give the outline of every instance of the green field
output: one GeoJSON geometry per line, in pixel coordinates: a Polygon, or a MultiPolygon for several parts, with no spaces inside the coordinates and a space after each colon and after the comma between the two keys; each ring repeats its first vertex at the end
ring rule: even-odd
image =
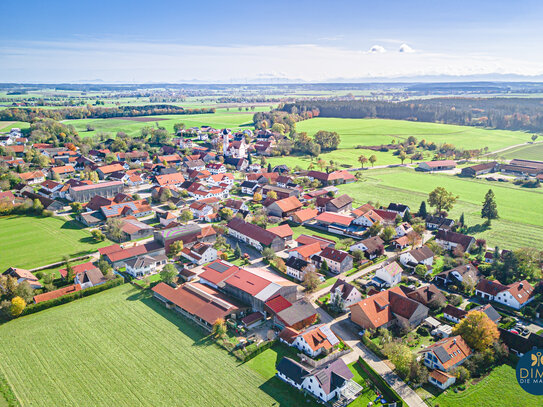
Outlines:
{"type": "Polygon", "coordinates": [[[516,186],[511,183],[492,182],[439,174],[424,173],[405,168],[368,170],[364,174],[364,181],[339,186],[340,192],[349,194],[359,205],[370,201],[386,205],[391,202],[400,202],[409,205],[413,211],[417,211],[421,201],[427,199],[428,193],[439,185],[460,196],[450,215],[456,219],[464,212],[467,224],[470,228],[469,233],[479,238],[484,238],[490,246],[498,245],[504,248],[514,248],[529,246],[543,249],[543,189],[529,189],[516,186]],[[491,228],[485,229],[482,225],[484,220],[480,218],[480,212],[485,193],[491,188],[495,192],[500,219],[493,221],[491,228]]]}
{"type": "Polygon", "coordinates": [[[23,268],[33,268],[63,260],[63,256],[76,257],[95,251],[101,247],[112,243],[108,241],[95,243],[88,230],[82,229],[80,224],[75,221],[66,221],[52,217],[7,216],[0,218],[0,270],[4,270],[11,266],[23,268]]]}
{"type": "Polygon", "coordinates": [[[256,371],[250,368],[256,363],[241,364],[223,350],[204,338],[201,330],[173,311],[167,310],[164,306],[132,286],[124,285],[101,293],[13,321],[0,326],[0,372],[4,375],[23,406],[206,406],[300,406],[304,396],[271,376],[271,368],[258,364],[263,370],[256,371]]]}
{"type": "Polygon", "coordinates": [[[543,143],[538,143],[536,144],[523,146],[508,150],[502,153],[503,157],[509,159],[517,159],[536,160],[543,161],[543,143]]]}
{"type": "Polygon", "coordinates": [[[0,121],[0,132],[7,132],[14,128],[26,129],[30,127],[30,123],[26,122],[8,121],[0,121]]]}
{"type": "Polygon", "coordinates": [[[115,118],[107,119],[88,119],[66,120],[62,123],[73,125],[83,137],[94,135],[98,132],[106,132],[114,135],[120,131],[124,132],[130,136],[138,136],[142,128],[148,126],[154,127],[156,122],[161,126],[172,132],[174,124],[182,122],[188,127],[207,125],[217,128],[234,128],[245,127],[252,128],[252,120],[254,112],[238,112],[236,108],[229,111],[225,109],[217,109],[217,113],[204,114],[182,115],[171,115],[149,116],[136,117],[129,120],[115,118]],[[94,131],[87,131],[87,124],[94,127],[94,131]],[[150,120],[146,122],[141,120],[149,117],[150,120]]]}
{"type": "Polygon", "coordinates": [[[456,407],[473,406],[482,407],[513,406],[534,407],[543,405],[543,396],[534,396],[524,391],[517,382],[514,368],[508,365],[502,365],[492,371],[492,373],[475,385],[470,386],[464,391],[457,393],[450,391],[443,393],[432,401],[433,406],[446,407],[456,407]]]}
{"type": "MultiPolygon", "coordinates": [[[[390,152],[382,152],[354,148],[359,145],[365,146],[387,144],[394,140],[398,142],[406,140],[409,136],[413,136],[420,140],[432,141],[437,144],[444,143],[451,143],[457,147],[467,149],[475,149],[487,147],[492,151],[529,141],[530,135],[523,132],[485,129],[474,127],[395,120],[373,119],[316,118],[296,123],[296,131],[301,132],[307,132],[310,136],[320,130],[335,131],[341,136],[341,142],[338,150],[319,155],[326,161],[333,160],[341,165],[359,167],[357,159],[361,154],[366,156],[375,155],[377,159],[376,165],[401,164],[400,160],[390,152]]],[[[281,160],[292,166],[298,165],[306,169],[310,162],[308,158],[290,156],[286,158],[273,158],[269,160],[273,165],[277,165],[281,160]]],[[[425,159],[432,159],[432,153],[425,152],[425,159]]]]}

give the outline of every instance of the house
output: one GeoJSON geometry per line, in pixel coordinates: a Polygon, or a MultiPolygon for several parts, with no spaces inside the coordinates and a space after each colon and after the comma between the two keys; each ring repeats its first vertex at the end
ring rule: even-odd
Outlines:
{"type": "Polygon", "coordinates": [[[426,218],[426,228],[430,230],[436,230],[438,229],[449,230],[454,226],[455,222],[454,220],[447,218],[438,216],[428,215],[426,218]]]}
{"type": "Polygon", "coordinates": [[[392,287],[400,283],[402,275],[403,270],[396,260],[377,269],[374,280],[378,282],[379,286],[385,286],[392,287]]]}
{"type": "Polygon", "coordinates": [[[283,217],[287,217],[291,215],[295,212],[302,208],[302,204],[296,196],[291,196],[286,198],[278,200],[274,202],[267,206],[267,211],[269,216],[283,217]]]}
{"type": "Polygon", "coordinates": [[[320,268],[325,261],[329,269],[332,273],[337,274],[345,272],[353,268],[353,257],[346,252],[329,247],[325,247],[318,255],[314,255],[311,257],[312,261],[316,266],[320,268]]]}
{"type": "Polygon", "coordinates": [[[147,254],[150,255],[161,254],[165,254],[165,249],[163,245],[158,242],[150,242],[147,243],[126,248],[122,248],[118,245],[113,245],[107,248],[102,248],[100,252],[105,259],[107,261],[115,268],[125,266],[126,261],[139,256],[147,254]]]}
{"type": "Polygon", "coordinates": [[[281,328],[289,327],[298,330],[300,330],[315,323],[317,319],[317,312],[311,303],[303,299],[294,303],[289,307],[276,314],[273,319],[275,324],[281,328]]]}
{"type": "Polygon", "coordinates": [[[45,176],[42,171],[32,171],[30,172],[26,172],[17,174],[17,175],[22,181],[28,185],[34,185],[39,184],[45,181],[45,176]]]}
{"type": "Polygon", "coordinates": [[[318,214],[318,209],[306,208],[298,210],[291,214],[290,218],[292,222],[303,225],[304,224],[316,218],[318,214]]]}
{"type": "Polygon", "coordinates": [[[337,229],[344,230],[349,227],[353,220],[353,218],[349,216],[339,214],[331,212],[321,212],[315,219],[317,224],[330,230],[335,230],[337,229]]]}
{"type": "Polygon", "coordinates": [[[59,201],[55,200],[33,192],[27,191],[23,191],[22,196],[32,200],[39,200],[42,205],[44,209],[55,212],[64,209],[64,204],[59,201]]]}
{"type": "Polygon", "coordinates": [[[441,272],[434,277],[434,281],[438,284],[444,286],[451,284],[457,285],[461,285],[464,280],[467,279],[471,280],[474,284],[478,283],[480,278],[480,274],[476,266],[469,264],[461,265],[452,269],[441,272]]]}
{"type": "Polygon", "coordinates": [[[455,323],[459,323],[466,316],[468,312],[462,309],[453,306],[449,304],[443,309],[443,317],[446,319],[455,323]]]}
{"type": "Polygon", "coordinates": [[[504,344],[508,347],[510,351],[521,357],[526,353],[530,351],[543,348],[543,336],[532,332],[526,337],[519,335],[502,328],[498,328],[500,334],[500,338],[504,344]]]}
{"type": "Polygon", "coordinates": [[[429,382],[443,389],[446,388],[455,382],[454,375],[452,378],[444,377],[454,368],[461,365],[471,356],[472,352],[464,340],[460,335],[454,336],[442,339],[435,343],[418,352],[424,355],[423,362],[430,370],[439,371],[438,374],[430,375],[429,382]]]}
{"type": "Polygon", "coordinates": [[[167,262],[167,258],[164,254],[159,254],[154,256],[146,255],[140,256],[129,260],[125,262],[126,266],[126,272],[132,276],[136,278],[141,277],[148,275],[157,271],[159,267],[165,265],[167,262]]]}
{"type": "Polygon", "coordinates": [[[278,236],[286,242],[292,241],[293,235],[294,232],[292,230],[288,224],[283,224],[278,226],[269,228],[267,230],[273,233],[278,236]]]}
{"type": "Polygon", "coordinates": [[[350,320],[364,329],[377,329],[381,327],[387,328],[395,324],[402,326],[406,326],[417,327],[428,315],[428,308],[414,300],[407,297],[399,287],[395,286],[387,290],[379,292],[364,299],[350,307],[351,311],[350,320]]]}
{"type": "Polygon", "coordinates": [[[436,286],[432,284],[427,284],[429,285],[422,286],[416,289],[411,289],[407,287],[403,286],[401,287],[405,294],[410,298],[426,306],[441,304],[446,304],[446,297],[436,286]]]}
{"type": "Polygon", "coordinates": [[[74,279],[74,283],[80,285],[82,289],[83,289],[103,284],[108,281],[107,280],[99,269],[95,267],[76,274],[74,279]]]}
{"type": "Polygon", "coordinates": [[[309,369],[289,358],[283,357],[277,366],[277,374],[279,378],[300,390],[309,392],[322,402],[326,403],[334,398],[343,399],[346,405],[356,398],[363,388],[352,381],[353,374],[342,359],[337,359],[330,363],[322,365],[312,370],[309,369]]]}
{"type": "Polygon", "coordinates": [[[397,203],[390,203],[387,209],[389,211],[395,212],[403,218],[410,210],[409,206],[397,203]]]}
{"type": "Polygon", "coordinates": [[[6,276],[10,276],[16,279],[18,284],[20,284],[26,281],[32,289],[39,289],[43,288],[42,284],[39,282],[38,278],[34,275],[28,270],[14,267],[10,267],[5,271],[2,274],[6,276]]]}
{"type": "Polygon", "coordinates": [[[432,266],[434,258],[434,254],[432,250],[427,246],[422,246],[400,255],[399,260],[402,265],[406,267],[413,268],[420,264],[427,266],[432,266]]]}
{"type": "Polygon", "coordinates": [[[328,173],[316,171],[308,171],[307,176],[311,181],[316,180],[320,181],[324,185],[334,185],[346,183],[351,183],[357,181],[353,174],[345,170],[335,171],[328,173]]]}
{"type": "Polygon", "coordinates": [[[394,249],[402,251],[403,250],[418,240],[420,240],[420,235],[418,239],[417,234],[413,232],[412,232],[407,235],[402,236],[394,239],[391,243],[391,244],[394,248],[394,249]]]}
{"type": "Polygon", "coordinates": [[[330,247],[334,248],[336,243],[334,240],[328,239],[321,236],[315,235],[311,235],[311,236],[304,234],[302,234],[295,239],[299,246],[308,245],[308,244],[317,243],[320,245],[322,251],[325,247],[330,247]]]}
{"type": "Polygon", "coordinates": [[[192,213],[194,218],[197,219],[202,219],[207,216],[215,212],[214,206],[205,199],[204,200],[196,201],[192,203],[189,207],[189,209],[192,213]]]}
{"type": "Polygon", "coordinates": [[[190,319],[207,330],[211,331],[214,323],[219,319],[226,319],[234,317],[245,309],[230,298],[210,287],[199,283],[187,282],[175,288],[162,282],[152,288],[154,297],[160,301],[170,306],[175,310],[184,316],[190,319]]]}
{"type": "Polygon", "coordinates": [[[494,301],[517,310],[519,310],[534,299],[536,297],[533,296],[534,288],[530,283],[525,280],[507,285],[503,285],[497,280],[493,281],[482,278],[478,283],[475,290],[475,294],[488,301],[494,301]]]}
{"type": "Polygon", "coordinates": [[[456,382],[456,378],[453,374],[441,371],[442,370],[435,369],[430,372],[428,376],[428,381],[432,384],[438,387],[442,390],[446,389],[456,382]]]}
{"type": "Polygon", "coordinates": [[[156,175],[154,178],[154,184],[161,187],[180,187],[185,181],[183,174],[179,172],[172,173],[161,175],[156,175]]]}
{"type": "Polygon", "coordinates": [[[326,212],[330,212],[339,213],[348,212],[352,210],[352,204],[353,200],[349,195],[344,194],[336,198],[331,199],[325,203],[324,210],[326,212]]]}
{"type": "Polygon", "coordinates": [[[315,265],[303,259],[294,256],[290,256],[285,262],[286,268],[286,274],[294,278],[299,281],[303,281],[306,271],[316,271],[315,265]]]}
{"type": "Polygon", "coordinates": [[[285,241],[273,233],[256,225],[244,221],[238,218],[233,218],[227,223],[228,234],[252,246],[261,251],[267,247],[272,248],[275,252],[283,250],[285,247],[285,241]]]}
{"type": "Polygon", "coordinates": [[[211,244],[207,243],[202,243],[200,242],[195,244],[190,248],[183,248],[180,255],[195,264],[201,265],[217,260],[217,250],[211,244]]]}
{"type": "Polygon", "coordinates": [[[81,290],[81,286],[78,284],[73,284],[75,285],[70,285],[59,289],[37,295],[33,297],[33,301],[37,304],[46,301],[52,300],[70,294],[77,292],[81,290]]]}
{"type": "Polygon", "coordinates": [[[71,175],[75,174],[75,170],[73,166],[71,165],[66,165],[62,166],[54,167],[50,169],[52,179],[55,175],[61,178],[67,177],[71,175]]]}
{"type": "Polygon", "coordinates": [[[210,163],[206,164],[206,169],[212,174],[217,174],[226,173],[226,167],[221,163],[210,163]]]}
{"type": "Polygon", "coordinates": [[[231,209],[234,215],[240,211],[248,211],[249,209],[245,201],[232,199],[228,199],[223,203],[223,207],[226,208],[231,209]]]}
{"type": "Polygon", "coordinates": [[[359,290],[353,285],[349,283],[344,280],[338,278],[332,287],[330,291],[330,303],[335,304],[333,303],[343,302],[343,311],[347,311],[349,307],[357,303],[362,300],[362,296],[359,290]],[[341,302],[340,300],[336,297],[341,297],[341,302]]]}
{"type": "Polygon", "coordinates": [[[440,160],[436,161],[420,162],[416,170],[429,172],[432,171],[441,171],[450,170],[456,168],[456,162],[452,160],[440,160]]]}
{"type": "Polygon", "coordinates": [[[129,216],[122,219],[120,228],[121,232],[121,241],[128,241],[140,239],[151,236],[153,235],[154,229],[153,227],[145,223],[138,220],[133,216],[129,216]]]}
{"type": "Polygon", "coordinates": [[[436,235],[435,241],[446,250],[453,250],[459,246],[464,252],[469,252],[475,241],[474,237],[454,232],[440,229],[436,235]]]}
{"type": "Polygon", "coordinates": [[[485,163],[474,165],[475,166],[466,167],[461,170],[461,176],[468,177],[477,177],[477,176],[493,172],[496,172],[499,168],[498,162],[495,161],[491,162],[485,163]]]}
{"type": "Polygon", "coordinates": [[[249,181],[245,181],[240,184],[242,194],[250,195],[250,196],[254,195],[255,190],[260,186],[257,182],[249,181]]]}
{"type": "Polygon", "coordinates": [[[311,326],[298,333],[295,337],[291,337],[291,343],[287,342],[290,346],[294,347],[303,352],[312,358],[314,358],[322,354],[329,354],[338,343],[339,345],[339,340],[330,327],[324,324],[311,326]]]}
{"type": "Polygon", "coordinates": [[[320,253],[323,249],[318,242],[314,242],[306,245],[299,246],[288,251],[289,257],[293,257],[309,261],[311,258],[313,256],[320,253]]]}
{"type": "Polygon", "coordinates": [[[354,224],[362,226],[369,227],[378,222],[382,224],[385,223],[383,218],[377,213],[375,209],[365,210],[356,209],[352,211],[352,215],[355,216],[353,223],[354,224]]]}
{"type": "Polygon", "coordinates": [[[370,260],[382,255],[383,255],[384,251],[384,241],[379,236],[375,236],[363,240],[356,243],[351,246],[349,250],[352,252],[356,250],[364,251],[364,253],[370,260]]]}
{"type": "Polygon", "coordinates": [[[160,211],[156,210],[156,215],[160,225],[165,227],[172,223],[176,221],[178,217],[171,212],[169,211],[160,211]]]}

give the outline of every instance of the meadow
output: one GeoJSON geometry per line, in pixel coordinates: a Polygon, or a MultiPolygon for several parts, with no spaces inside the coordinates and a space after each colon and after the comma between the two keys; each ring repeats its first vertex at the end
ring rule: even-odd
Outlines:
{"type": "Polygon", "coordinates": [[[217,128],[252,128],[252,120],[254,112],[240,112],[235,109],[228,111],[225,109],[217,109],[217,113],[204,114],[143,116],[130,119],[121,119],[117,118],[105,119],[87,119],[65,120],[62,123],[73,125],[82,137],[86,137],[94,135],[98,132],[104,132],[109,133],[113,136],[118,132],[122,131],[131,136],[139,136],[141,128],[150,126],[154,127],[156,122],[161,127],[166,128],[169,132],[173,132],[173,126],[177,123],[183,123],[188,127],[207,125],[217,128]],[[95,131],[87,131],[88,124],[93,127],[95,131]],[[150,121],[141,121],[148,118],[150,121]]]}
{"type": "MultiPolygon", "coordinates": [[[[333,160],[341,166],[350,167],[361,167],[357,160],[361,154],[366,156],[375,155],[377,159],[376,165],[401,164],[400,160],[390,152],[373,151],[355,148],[359,146],[365,146],[378,145],[404,141],[410,136],[414,136],[419,140],[433,141],[437,144],[444,143],[450,143],[459,148],[470,149],[482,149],[486,146],[491,151],[530,141],[530,134],[522,132],[486,129],[475,127],[396,120],[370,119],[318,118],[320,117],[296,123],[297,132],[307,132],[310,136],[320,130],[335,131],[341,136],[341,142],[337,150],[319,155],[326,161],[333,160]]],[[[289,156],[291,157],[272,158],[268,161],[275,165],[280,162],[285,162],[294,166],[298,165],[303,168],[307,168],[311,161],[306,157],[289,156]]],[[[433,154],[429,152],[424,152],[425,160],[432,160],[433,154]]]]}
{"type": "Polygon", "coordinates": [[[101,293],[9,322],[0,327],[0,373],[5,377],[22,406],[152,406],[283,406],[304,405],[303,396],[271,376],[271,367],[258,364],[265,372],[253,370],[254,364],[242,364],[206,338],[202,330],[140,290],[126,284],[101,293]]]}
{"type": "Polygon", "coordinates": [[[457,220],[463,212],[471,234],[478,238],[484,238],[490,246],[498,245],[503,248],[534,247],[543,249],[543,194],[543,190],[523,188],[507,183],[491,182],[441,174],[431,174],[419,172],[406,168],[383,169],[369,170],[363,173],[364,178],[359,182],[339,186],[340,192],[349,194],[359,205],[369,201],[386,205],[391,202],[399,202],[409,205],[413,211],[417,211],[422,200],[427,200],[429,193],[439,185],[460,197],[449,215],[457,220]],[[480,213],[483,200],[488,189],[492,189],[495,194],[500,219],[494,220],[490,228],[484,228],[480,213]]]}
{"type": "Polygon", "coordinates": [[[88,230],[83,229],[77,221],[66,221],[53,217],[13,216],[0,217],[0,272],[11,266],[30,269],[60,261],[65,255],[71,258],[81,256],[95,251],[101,247],[112,243],[107,240],[96,244],[88,230]]]}
{"type": "Polygon", "coordinates": [[[517,159],[536,160],[543,161],[543,143],[537,143],[524,146],[517,147],[506,151],[502,153],[503,157],[509,159],[517,159]]]}
{"type": "Polygon", "coordinates": [[[456,393],[449,391],[443,393],[431,401],[431,405],[442,407],[454,407],[473,406],[484,407],[507,406],[516,406],[533,407],[542,405],[543,397],[531,395],[523,390],[517,382],[516,377],[515,369],[508,365],[502,365],[493,370],[490,374],[475,385],[469,386],[466,390],[456,393]]]}

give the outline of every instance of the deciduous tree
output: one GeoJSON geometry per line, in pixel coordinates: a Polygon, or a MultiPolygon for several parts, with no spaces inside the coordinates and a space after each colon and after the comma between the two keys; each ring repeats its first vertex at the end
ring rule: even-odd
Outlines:
{"type": "Polygon", "coordinates": [[[454,327],[453,332],[456,335],[460,335],[471,349],[479,351],[483,351],[491,347],[495,341],[499,340],[499,332],[495,323],[489,319],[485,313],[480,311],[470,311],[464,319],[454,327]]]}

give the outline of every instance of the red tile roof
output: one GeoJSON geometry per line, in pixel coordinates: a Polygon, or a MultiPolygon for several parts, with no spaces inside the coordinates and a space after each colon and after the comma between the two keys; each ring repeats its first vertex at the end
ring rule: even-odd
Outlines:
{"type": "Polygon", "coordinates": [[[225,280],[225,283],[229,285],[247,293],[253,296],[257,294],[269,285],[271,282],[244,269],[239,269],[239,271],[231,276],[225,280]]]}
{"type": "Polygon", "coordinates": [[[266,302],[265,304],[269,309],[275,313],[278,313],[292,305],[292,303],[287,300],[282,296],[281,295],[277,295],[271,299],[266,302]]]}
{"type": "Polygon", "coordinates": [[[330,223],[341,224],[339,225],[349,226],[354,218],[348,217],[350,216],[341,215],[331,212],[323,212],[316,217],[316,220],[321,222],[330,223]]]}
{"type": "Polygon", "coordinates": [[[273,233],[282,238],[290,237],[294,234],[292,230],[288,224],[284,224],[279,226],[268,228],[267,230],[273,233]]]}
{"type": "Polygon", "coordinates": [[[52,291],[34,296],[33,298],[35,303],[38,304],[38,303],[58,298],[68,294],[76,292],[81,290],[81,286],[78,284],[68,286],[52,291]]]}

